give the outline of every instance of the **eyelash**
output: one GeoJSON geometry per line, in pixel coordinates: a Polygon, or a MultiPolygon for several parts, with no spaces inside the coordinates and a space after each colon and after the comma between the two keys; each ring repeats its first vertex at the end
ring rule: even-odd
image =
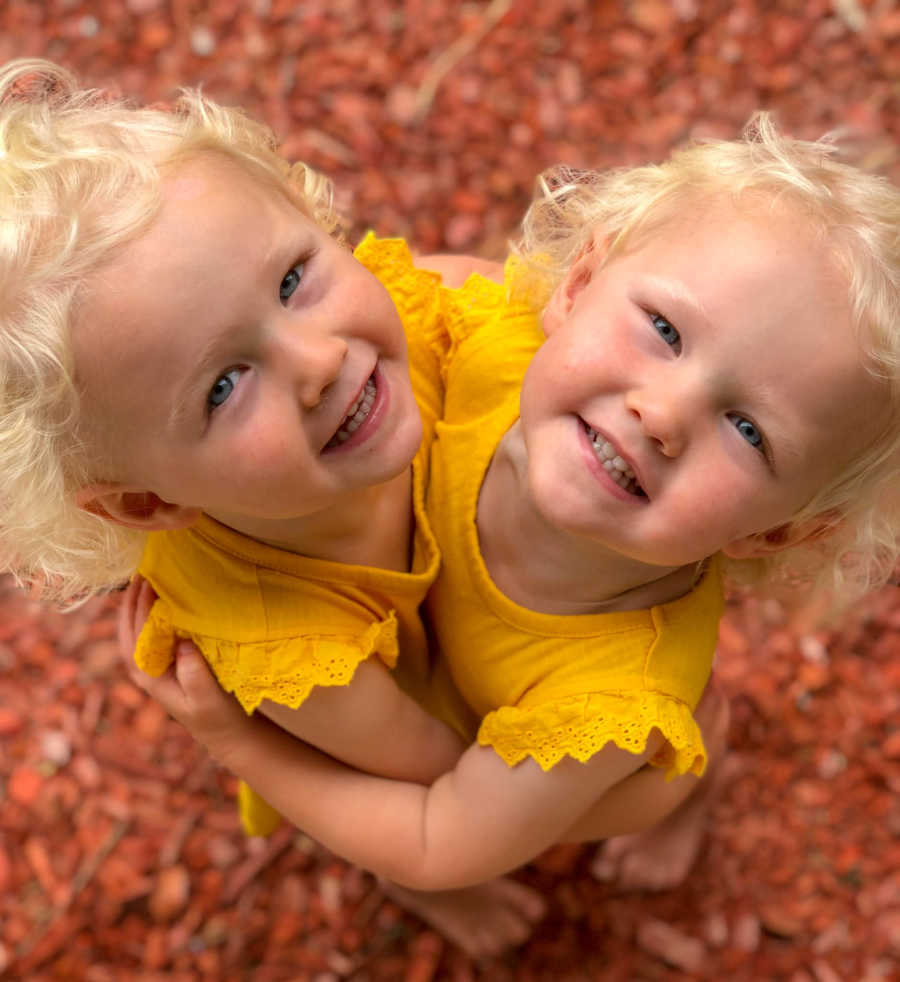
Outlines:
{"type": "Polygon", "coordinates": [[[650,321],[657,333],[664,343],[678,353],[681,349],[681,338],[679,332],[667,317],[657,312],[649,312],[650,321]],[[671,341],[663,335],[660,322],[673,332],[675,336],[671,341]]]}
{"type": "Polygon", "coordinates": [[[302,286],[305,273],[305,268],[309,261],[308,257],[293,265],[282,278],[279,287],[279,298],[282,304],[286,304],[297,290],[302,286]],[[282,288],[285,282],[297,270],[301,270],[296,284],[291,293],[285,296],[282,288]]]}
{"type": "Polygon", "coordinates": [[[758,436],[759,442],[753,443],[745,438],[739,425],[735,425],[735,429],[741,434],[748,446],[762,454],[771,463],[771,459],[763,432],[752,420],[738,413],[730,413],[726,416],[731,422],[736,424],[740,422],[749,424],[758,436]]]}
{"type": "Polygon", "coordinates": [[[207,413],[211,415],[224,405],[231,396],[237,383],[230,381],[229,376],[234,374],[243,372],[242,367],[234,367],[219,375],[210,389],[207,398],[207,413]],[[224,380],[229,380],[230,388],[224,399],[219,403],[213,402],[213,394],[219,384],[224,380]]]}

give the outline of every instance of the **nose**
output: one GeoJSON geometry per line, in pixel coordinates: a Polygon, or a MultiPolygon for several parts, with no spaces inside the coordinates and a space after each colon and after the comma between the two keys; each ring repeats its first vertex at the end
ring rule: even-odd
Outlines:
{"type": "Polygon", "coordinates": [[[307,323],[284,332],[282,346],[284,366],[291,374],[299,401],[304,408],[313,409],[322,402],[328,390],[338,377],[348,352],[348,346],[345,340],[325,329],[320,330],[307,323]]]}
{"type": "Polygon", "coordinates": [[[637,418],[646,437],[653,442],[664,456],[672,458],[679,456],[686,448],[688,436],[687,421],[689,410],[686,400],[686,393],[659,384],[634,387],[626,393],[626,406],[630,414],[637,418]]]}

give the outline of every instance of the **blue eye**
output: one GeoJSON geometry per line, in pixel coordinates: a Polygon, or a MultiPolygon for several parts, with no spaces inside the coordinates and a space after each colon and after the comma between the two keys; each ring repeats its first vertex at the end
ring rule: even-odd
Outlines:
{"type": "Polygon", "coordinates": [[[680,335],[676,328],[661,314],[656,313],[650,315],[651,321],[657,332],[667,345],[671,347],[680,346],[680,335]]]}
{"type": "Polygon", "coordinates": [[[291,268],[281,281],[279,292],[280,301],[283,303],[287,302],[299,286],[304,272],[305,263],[299,263],[291,268]]]}
{"type": "Polygon", "coordinates": [[[745,418],[736,414],[731,414],[728,418],[733,422],[737,430],[740,434],[749,444],[755,448],[761,448],[763,443],[763,438],[761,433],[756,426],[752,422],[745,418]]]}
{"type": "Polygon", "coordinates": [[[231,395],[240,376],[242,370],[239,368],[235,368],[229,370],[218,378],[213,385],[209,393],[207,401],[210,408],[214,409],[224,404],[231,395]]]}

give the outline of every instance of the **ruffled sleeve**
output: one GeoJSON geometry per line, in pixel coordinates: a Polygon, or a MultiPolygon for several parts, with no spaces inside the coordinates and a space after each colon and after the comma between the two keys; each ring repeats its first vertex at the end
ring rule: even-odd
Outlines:
{"type": "Polygon", "coordinates": [[[629,753],[642,754],[653,727],[660,730],[668,743],[649,762],[665,769],[667,779],[689,772],[701,776],[706,766],[706,753],[701,733],[689,706],[671,696],[651,691],[635,691],[618,693],[589,693],[527,708],[503,707],[486,715],[478,732],[478,744],[491,747],[510,767],[531,756],[544,770],[549,770],[566,755],[584,763],[610,742],[629,753]]]}
{"type": "Polygon", "coordinates": [[[429,443],[435,422],[443,415],[443,381],[441,363],[444,353],[444,331],[442,323],[442,294],[441,277],[438,273],[417,267],[405,240],[397,238],[380,239],[369,231],[354,251],[355,257],[375,275],[388,292],[400,316],[407,339],[410,375],[416,399],[423,417],[425,443],[429,443]]]}
{"type": "MultiPolygon", "coordinates": [[[[472,273],[459,288],[442,288],[440,294],[440,317],[436,320],[431,336],[432,345],[440,352],[444,367],[453,360],[459,347],[492,320],[500,317],[509,318],[515,314],[515,310],[510,307],[507,284],[500,284],[477,273],[472,273]]],[[[508,259],[506,269],[508,274],[510,262],[508,259]]]]}
{"type": "Polygon", "coordinates": [[[157,599],[139,636],[134,657],[138,667],[152,676],[162,675],[170,665],[176,638],[189,638],[197,644],[223,689],[234,694],[246,712],[251,714],[265,698],[294,710],[301,705],[315,686],[340,686],[350,683],[359,664],[375,654],[389,668],[394,668],[398,655],[397,622],[393,611],[357,635],[321,634],[253,642],[237,642],[174,629],[167,603],[157,599]]]}
{"type": "Polygon", "coordinates": [[[405,240],[398,238],[379,238],[370,230],[354,251],[354,256],[382,282],[389,291],[402,318],[410,317],[429,324],[434,320],[438,307],[438,294],[441,283],[441,274],[416,266],[408,245],[405,240]]]}
{"type": "Polygon", "coordinates": [[[134,661],[139,669],[152,677],[158,677],[165,673],[172,662],[175,644],[178,639],[167,606],[164,602],[157,599],[154,603],[138,637],[134,654],[134,661]]]}
{"type": "Polygon", "coordinates": [[[408,333],[423,339],[430,344],[439,344],[442,331],[439,321],[441,310],[441,274],[415,266],[410,249],[405,240],[397,238],[379,238],[369,231],[354,251],[355,257],[373,273],[389,292],[408,333]]]}

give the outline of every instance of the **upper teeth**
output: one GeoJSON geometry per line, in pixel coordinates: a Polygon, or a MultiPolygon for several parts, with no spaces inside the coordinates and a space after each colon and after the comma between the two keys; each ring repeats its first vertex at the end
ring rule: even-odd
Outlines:
{"type": "Polygon", "coordinates": [[[328,443],[330,447],[344,442],[354,433],[366,418],[374,402],[376,390],[374,380],[370,377],[366,382],[359,396],[351,408],[338,430],[328,443]]]}
{"type": "Polygon", "coordinates": [[[614,446],[595,430],[588,426],[587,430],[594,449],[604,468],[615,482],[625,489],[633,492],[640,488],[635,479],[635,474],[622,457],[618,455],[614,446]]]}

